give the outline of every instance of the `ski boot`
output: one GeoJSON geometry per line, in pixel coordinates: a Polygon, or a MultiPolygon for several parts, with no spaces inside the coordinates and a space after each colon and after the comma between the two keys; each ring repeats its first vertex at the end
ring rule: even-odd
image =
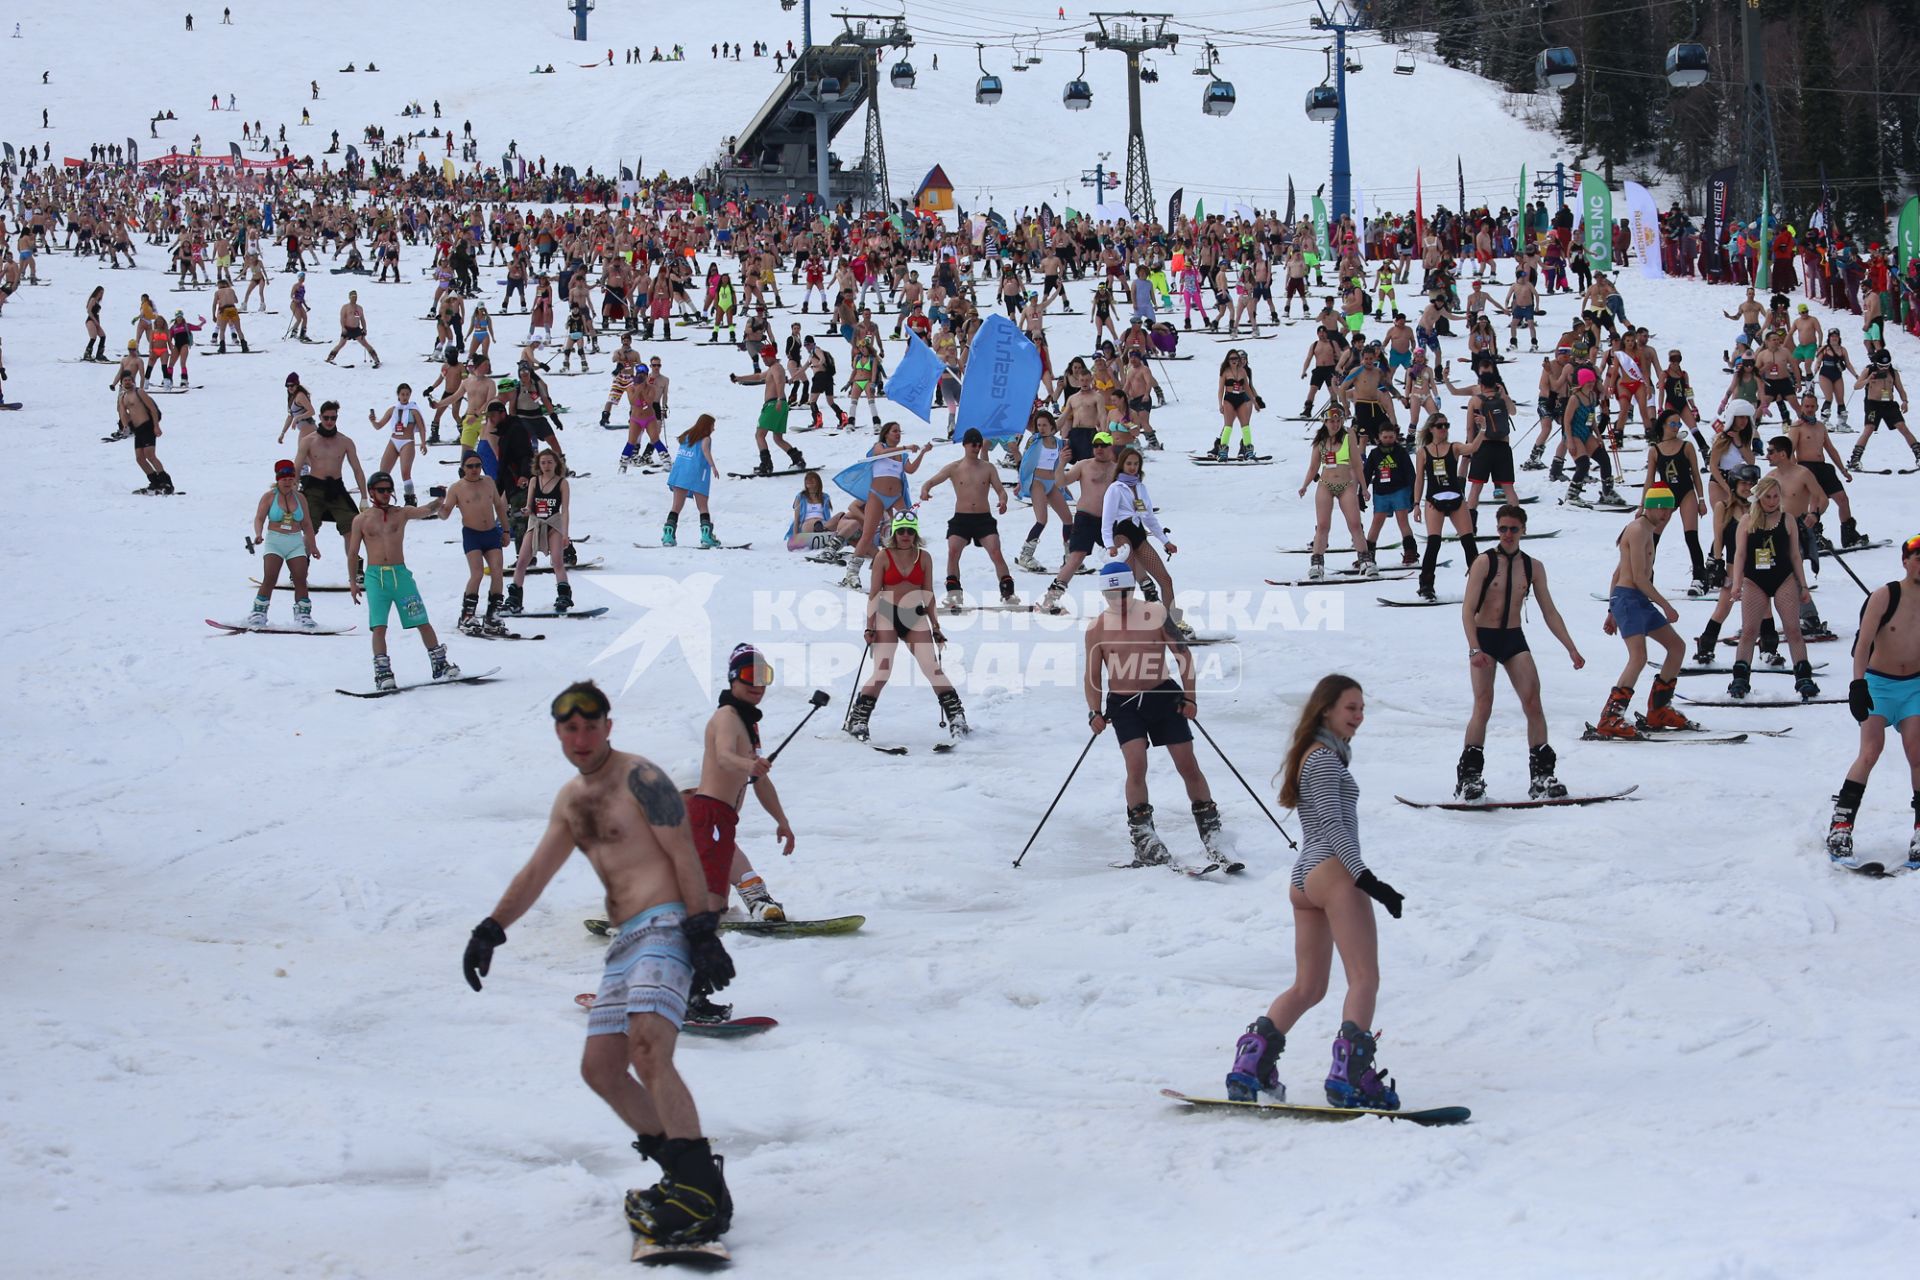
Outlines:
{"type": "Polygon", "coordinates": [[[293,609],[296,625],[303,630],[317,630],[317,623],[313,620],[311,600],[295,600],[293,609]]]}
{"type": "Polygon", "coordinates": [[[1845,781],[1838,795],[1834,797],[1835,807],[1831,815],[1826,847],[1832,861],[1849,860],[1854,854],[1853,826],[1864,791],[1864,784],[1845,781]]]}
{"type": "Polygon", "coordinates": [[[1133,866],[1162,865],[1170,863],[1172,859],[1170,851],[1157,834],[1153,822],[1153,809],[1151,804],[1143,804],[1127,809],[1128,829],[1134,855],[1133,866]]]}
{"type": "Polygon", "coordinates": [[[1011,576],[1003,576],[999,581],[1000,594],[999,601],[1003,606],[1016,606],[1020,603],[1014,588],[1014,582],[1011,576]]]}
{"type": "Polygon", "coordinates": [[[1743,701],[1751,691],[1751,663],[1746,661],[1736,661],[1733,665],[1733,673],[1727,689],[1728,697],[1743,701]]]}
{"type": "Polygon", "coordinates": [[[1864,441],[1855,446],[1850,456],[1848,464],[1849,469],[1856,471],[1860,469],[1863,459],[1864,441]]]}
{"type": "Polygon", "coordinates": [[[956,740],[964,738],[971,732],[961,700],[956,690],[948,690],[938,695],[938,700],[951,737],[956,740]]]}
{"type": "Polygon", "coordinates": [[[1284,1102],[1285,1090],[1277,1075],[1277,1059],[1284,1050],[1285,1038],[1263,1014],[1254,1020],[1237,1042],[1233,1064],[1226,1078],[1227,1097],[1232,1101],[1257,1102],[1262,1091],[1284,1102]]]}
{"type": "Polygon", "coordinates": [[[1217,440],[1209,451],[1209,457],[1216,461],[1223,462],[1228,460],[1228,446],[1224,440],[1217,440]]]}
{"type": "Polygon", "coordinates": [[[1637,739],[1642,736],[1625,718],[1625,712],[1631,700],[1633,691],[1630,686],[1614,686],[1611,690],[1599,722],[1594,728],[1597,735],[1604,738],[1637,739]]]}
{"type": "Polygon", "coordinates": [[[505,600],[501,611],[510,616],[516,616],[522,613],[524,609],[523,586],[512,584],[507,586],[505,600]]]}
{"type": "Polygon", "coordinates": [[[466,634],[478,636],[479,632],[479,623],[476,616],[478,605],[478,594],[470,593],[462,596],[462,608],[456,628],[466,634]]]}
{"type": "Polygon", "coordinates": [[[1523,464],[1521,469],[1533,471],[1546,469],[1547,464],[1543,461],[1545,442],[1540,441],[1523,464]]]}
{"type": "Polygon", "coordinates": [[[1332,1067],[1325,1082],[1325,1091],[1330,1105],[1338,1107],[1365,1107],[1396,1111],[1400,1103],[1393,1082],[1378,1069],[1375,1056],[1376,1038],[1350,1021],[1344,1021],[1332,1046],[1332,1067]]]}
{"type": "Polygon", "coordinates": [[[1710,618],[1700,635],[1696,638],[1693,659],[1696,665],[1705,666],[1713,665],[1716,657],[1715,647],[1719,641],[1722,623],[1710,618]]]}
{"type": "Polygon", "coordinates": [[[1609,506],[1618,506],[1627,505],[1611,483],[1603,481],[1602,485],[1596,500],[1596,505],[1609,506]]]}
{"type": "Polygon", "coordinates": [[[703,517],[700,524],[700,541],[699,545],[703,548],[715,548],[721,545],[714,532],[710,519],[703,517]]]}
{"type": "Polygon", "coordinates": [[[1015,561],[1017,566],[1030,571],[1039,572],[1046,572],[1037,560],[1035,554],[1038,544],[1038,537],[1027,539],[1015,561]]]}
{"type": "Polygon", "coordinates": [[[1677,680],[1655,676],[1649,695],[1645,719],[1649,728],[1663,730],[1697,730],[1700,726],[1681,713],[1673,709],[1671,704],[1677,685],[1677,680]]]}
{"type": "Polygon", "coordinates": [[[624,475],[635,460],[636,446],[630,443],[622,447],[618,463],[618,472],[624,475]]]}
{"type": "Polygon", "coordinates": [[[1424,602],[1431,604],[1437,603],[1437,593],[1433,585],[1429,583],[1418,587],[1416,591],[1417,598],[1424,602]]]}
{"type": "Polygon", "coordinates": [[[373,656],[374,684],[376,691],[394,691],[398,686],[392,670],[390,655],[378,654],[373,656]]]}
{"type": "Polygon", "coordinates": [[[1916,818],[1915,827],[1911,837],[1908,851],[1904,866],[1907,871],[1920,870],[1920,800],[1915,805],[1916,818]]]}
{"type": "Polygon", "coordinates": [[[574,602],[570,583],[561,583],[556,585],[556,595],[554,605],[554,611],[558,614],[566,614],[572,609],[574,602]]]}
{"type": "Polygon", "coordinates": [[[1710,589],[1703,569],[1702,575],[1692,578],[1687,589],[1688,598],[1698,599],[1710,594],[1710,589]]]}
{"type": "Polygon", "coordinates": [[[750,919],[767,922],[782,922],[788,919],[782,906],[772,898],[761,877],[756,873],[750,873],[737,884],[743,905],[750,919]]]}
{"type": "Polygon", "coordinates": [[[1236,461],[1252,461],[1256,456],[1253,444],[1249,441],[1243,441],[1239,447],[1236,457],[1236,461]]]}
{"type": "Polygon", "coordinates": [[[481,626],[481,631],[485,636],[494,637],[504,635],[508,630],[499,617],[500,609],[503,602],[503,596],[490,594],[486,611],[481,626]]]}
{"type": "Polygon", "coordinates": [[[857,694],[852,703],[844,727],[846,732],[858,741],[868,742],[870,733],[869,722],[877,701],[875,695],[857,694]]]}
{"type": "Polygon", "coordinates": [[[446,645],[442,643],[429,649],[428,653],[430,658],[432,679],[438,682],[457,680],[461,674],[460,668],[447,658],[446,645]]]}
{"type": "Polygon", "coordinates": [[[850,589],[856,589],[861,586],[862,569],[866,562],[864,558],[856,555],[850,558],[846,572],[839,581],[838,585],[843,588],[850,589]]]}
{"type": "Polygon", "coordinates": [[[670,548],[677,546],[677,522],[670,518],[663,526],[661,533],[661,545],[670,548]]]}
{"type": "Polygon", "coordinates": [[[1379,570],[1373,557],[1370,555],[1361,559],[1356,566],[1356,571],[1359,576],[1370,579],[1379,577],[1379,570]]]}
{"type": "Polygon", "coordinates": [[[1225,868],[1231,866],[1234,861],[1222,845],[1222,825],[1217,806],[1211,799],[1193,804],[1192,809],[1199,837],[1206,852],[1208,862],[1225,868]]]}
{"type": "Polygon", "coordinates": [[[1564,477],[1564,459],[1557,455],[1550,464],[1548,479],[1549,483],[1559,483],[1564,477]]]}
{"type": "Polygon", "coordinates": [[[1315,554],[1310,557],[1310,565],[1307,577],[1309,581],[1318,582],[1325,579],[1324,555],[1315,554]]]}
{"type": "Polygon", "coordinates": [[[1038,612],[1056,615],[1064,613],[1065,609],[1058,602],[1067,589],[1066,584],[1057,580],[1049,586],[1042,599],[1035,607],[1038,612]]]}
{"type": "Polygon", "coordinates": [[[946,589],[944,594],[942,607],[947,613],[960,613],[964,608],[964,596],[958,577],[951,577],[946,580],[946,589]]]}
{"type": "Polygon", "coordinates": [[[1858,529],[1854,520],[1847,519],[1842,521],[1841,530],[1841,544],[1843,548],[1850,549],[1865,546],[1870,540],[1868,536],[1861,533],[1858,529]]]}
{"type": "Polygon", "coordinates": [[[1529,798],[1534,800],[1549,799],[1564,799],[1568,794],[1568,789],[1555,776],[1557,756],[1550,744],[1542,744],[1529,749],[1529,798]]]}
{"type": "Polygon", "coordinates": [[[1471,802],[1477,802],[1485,798],[1486,790],[1484,775],[1484,752],[1482,746],[1466,745],[1462,750],[1456,769],[1456,799],[1471,802]]]}
{"type": "Polygon", "coordinates": [[[1801,659],[1794,663],[1795,690],[1805,702],[1819,696],[1819,687],[1812,678],[1812,667],[1810,661],[1801,659]]]}
{"type": "Polygon", "coordinates": [[[270,601],[267,597],[256,595],[253,601],[252,608],[246,620],[246,626],[250,628],[262,628],[268,626],[270,601]]]}

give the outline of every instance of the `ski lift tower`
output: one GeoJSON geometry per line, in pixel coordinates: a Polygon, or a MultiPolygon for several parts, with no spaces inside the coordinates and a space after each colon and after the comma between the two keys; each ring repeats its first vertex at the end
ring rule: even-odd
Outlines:
{"type": "Polygon", "coordinates": [[[1745,189],[1742,208],[1763,212],[1760,208],[1763,173],[1770,177],[1769,199],[1779,203],[1784,197],[1769,95],[1765,79],[1766,43],[1763,19],[1760,13],[1761,0],[1746,0],[1741,9],[1745,87],[1739,175],[1745,189]]]}
{"type": "Polygon", "coordinates": [[[1122,51],[1126,56],[1128,79],[1129,129],[1124,201],[1134,218],[1151,219],[1153,212],[1153,196],[1143,133],[1140,86],[1141,54],[1154,49],[1177,50],[1180,36],[1165,31],[1170,14],[1129,12],[1121,13],[1090,13],[1100,29],[1085,33],[1085,41],[1098,49],[1122,51]]]}
{"type": "Polygon", "coordinates": [[[1321,16],[1308,20],[1311,27],[1332,32],[1335,38],[1334,63],[1335,87],[1340,111],[1334,120],[1332,159],[1332,217],[1337,220],[1351,213],[1351,166],[1349,146],[1349,103],[1346,90],[1347,60],[1346,41],[1349,34],[1374,29],[1364,16],[1365,5],[1352,5],[1346,0],[1335,0],[1331,7],[1323,0],[1314,0],[1321,16]]]}
{"type": "Polygon", "coordinates": [[[912,48],[914,41],[903,19],[899,16],[840,12],[835,14],[847,28],[833,41],[837,45],[858,47],[862,52],[863,77],[868,87],[863,166],[875,184],[869,205],[882,209],[891,209],[892,199],[887,171],[880,111],[880,87],[879,60],[882,50],[912,48]]]}
{"type": "Polygon", "coordinates": [[[595,8],[596,0],[568,0],[567,6],[574,15],[574,40],[583,42],[587,40],[587,14],[595,8]]]}

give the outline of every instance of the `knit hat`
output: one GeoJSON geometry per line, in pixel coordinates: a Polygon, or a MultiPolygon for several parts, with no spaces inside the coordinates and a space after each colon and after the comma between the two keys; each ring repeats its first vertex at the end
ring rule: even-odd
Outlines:
{"type": "Polygon", "coordinates": [[[1676,506],[1676,499],[1671,489],[1664,484],[1655,482],[1644,490],[1642,508],[1648,510],[1673,510],[1676,506]]]}

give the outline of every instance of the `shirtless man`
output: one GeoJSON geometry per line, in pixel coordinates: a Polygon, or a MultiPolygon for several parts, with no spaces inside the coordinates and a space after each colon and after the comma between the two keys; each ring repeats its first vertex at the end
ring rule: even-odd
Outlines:
{"type": "MultiPolygon", "coordinates": [[[[1803,562],[1808,572],[1817,575],[1822,542],[1822,517],[1828,505],[1827,497],[1813,472],[1797,460],[1792,440],[1787,436],[1774,436],[1767,441],[1766,455],[1771,475],[1780,482],[1782,490],[1782,509],[1793,519],[1798,536],[1803,562]]],[[[1812,639],[1832,634],[1819,615],[1810,592],[1802,591],[1800,617],[1803,636],[1812,639]]]]}
{"type": "MultiPolygon", "coordinates": [[[[748,785],[776,824],[775,838],[783,842],[783,857],[792,854],[796,841],[769,774],[773,762],[761,756],[760,705],[773,678],[772,668],[751,645],[741,644],[731,652],[727,672],[728,685],[706,726],[699,788],[687,798],[688,817],[713,911],[726,911],[730,884],[738,889],[750,919],[783,922],[787,917],[735,840],[735,831],[748,785]]],[[[708,1004],[705,992],[697,989],[689,1003],[693,1019],[724,1021],[731,1011],[708,1004]]]]}
{"type": "MultiPolygon", "coordinates": [[[[450,486],[439,502],[438,516],[445,520],[457,509],[461,517],[463,549],[469,570],[458,627],[469,635],[502,635],[507,628],[497,617],[504,595],[503,557],[509,513],[503,493],[485,473],[479,454],[469,454],[460,461],[460,479],[450,486]],[[482,575],[490,575],[488,601],[484,622],[475,621],[482,575]]],[[[504,418],[504,406],[497,403],[490,408],[490,417],[504,418]]]]}
{"type": "MultiPolygon", "coordinates": [[[[1920,466],[1920,446],[1905,423],[1904,414],[1909,407],[1908,396],[1897,370],[1893,368],[1891,354],[1883,350],[1874,354],[1853,384],[1856,391],[1865,388],[1864,407],[1864,430],[1853,451],[1849,464],[1852,469],[1859,469],[1867,443],[1877,426],[1884,424],[1898,431],[1906,440],[1920,466]],[[1897,408],[1894,403],[1896,394],[1900,402],[1897,408]]],[[[1845,427],[1845,404],[1842,400],[1840,415],[1843,431],[1845,427]]]]}
{"type": "Polygon", "coordinates": [[[1104,609],[1090,621],[1083,640],[1084,659],[1083,691],[1088,708],[1088,724],[1096,737],[1110,724],[1114,725],[1126,770],[1124,792],[1134,866],[1167,864],[1173,857],[1155,829],[1147,784],[1148,746],[1166,747],[1183,782],[1209,863],[1230,869],[1236,865],[1222,846],[1220,816],[1196,757],[1189,722],[1197,716],[1195,669],[1190,650],[1169,625],[1165,605],[1134,598],[1134,576],[1127,563],[1115,561],[1101,569],[1100,580],[1104,609]]]}
{"type": "Polygon", "coordinates": [[[1600,737],[1636,739],[1647,735],[1624,717],[1647,659],[1647,640],[1649,635],[1663,646],[1666,655],[1649,695],[1645,720],[1646,730],[1688,729],[1693,723],[1670,706],[1687,648],[1673,626],[1679,613],[1659,592],[1653,580],[1653,552],[1658,536],[1672,517],[1677,502],[1671,490],[1656,481],[1645,488],[1641,509],[1616,539],[1620,557],[1610,582],[1609,608],[1604,627],[1605,634],[1618,634],[1626,644],[1629,658],[1618,681],[1611,690],[1596,730],[1600,737]]]}
{"type": "Polygon", "coordinates": [[[1062,486],[1079,485],[1067,552],[1055,581],[1049,586],[1038,609],[1043,612],[1058,614],[1066,612],[1058,603],[1073,578],[1100,540],[1106,492],[1117,472],[1112,435],[1099,430],[1092,438],[1090,459],[1075,462],[1064,471],[1059,482],[1062,486]]]}
{"type": "Polygon", "coordinates": [[[732,1202],[688,1088],[673,1064],[673,1052],[694,979],[721,990],[731,981],[734,967],[718,937],[718,913],[705,909],[703,880],[680,793],[666,774],[646,758],[612,749],[610,703],[596,685],[585,681],[569,686],[550,705],[557,739],[579,776],[563,785],[554,801],[546,831],[492,912],[473,930],[463,961],[464,977],[477,992],[489,971],[493,950],[507,942],[506,928],[527,912],[576,847],[583,851],[605,888],[607,917],[620,924],[588,1022],[581,1076],[635,1134],[634,1148],[663,1167],[663,1178],[653,1189],[628,1192],[625,1206],[630,1226],[656,1243],[680,1245],[715,1243],[731,1224],[732,1202]]]}
{"type": "Polygon", "coordinates": [[[1537,293],[1531,280],[1526,275],[1519,275],[1508,290],[1504,304],[1510,315],[1509,328],[1509,348],[1515,345],[1519,328],[1524,325],[1529,333],[1530,351],[1538,351],[1537,320],[1537,293]]]}
{"type": "Polygon", "coordinates": [[[1751,342],[1759,337],[1766,308],[1756,300],[1754,288],[1748,287],[1745,291],[1745,299],[1732,311],[1723,313],[1724,318],[1740,321],[1743,332],[1751,342]]]}
{"type": "Polygon", "coordinates": [[[988,508],[989,491],[996,498],[999,515],[1008,512],[1008,498],[995,465],[987,460],[983,434],[976,428],[968,428],[962,439],[964,457],[944,466],[922,485],[918,502],[926,504],[933,490],[943,483],[951,483],[955,493],[955,513],[948,523],[945,592],[945,606],[949,612],[960,613],[965,606],[959,570],[960,557],[968,544],[983,546],[992,561],[1000,588],[1000,605],[1018,606],[1013,583],[1001,551],[997,521],[988,508]]]}
{"type": "MultiPolygon", "coordinates": [[[[347,530],[347,555],[357,567],[363,541],[369,561],[363,587],[367,597],[376,691],[397,690],[387,646],[388,611],[397,607],[403,628],[418,630],[430,660],[434,681],[459,680],[461,670],[450,662],[428,619],[425,604],[404,561],[404,537],[406,522],[438,516],[438,501],[423,507],[394,507],[392,500],[394,481],[386,472],[373,473],[365,488],[371,505],[353,519],[347,530]]],[[[358,604],[363,588],[361,575],[356,571],[350,578],[351,599],[358,604]]],[[[317,524],[318,514],[310,507],[310,518],[317,524]]]]}
{"type": "Polygon", "coordinates": [[[230,329],[243,354],[250,351],[240,320],[240,301],[229,279],[222,277],[216,289],[213,300],[216,331],[216,350],[223,355],[226,351],[227,334],[230,329]]]}
{"type": "Polygon", "coordinates": [[[1810,390],[1796,401],[1798,416],[1786,433],[1793,443],[1796,460],[1811,474],[1823,493],[1832,501],[1841,518],[1841,547],[1849,549],[1864,545],[1871,540],[1859,532],[1851,515],[1850,503],[1842,481],[1853,479],[1825,425],[1818,417],[1818,397],[1810,390]]]}
{"type": "Polygon", "coordinates": [[[1456,799],[1479,801],[1485,797],[1484,745],[1493,703],[1496,667],[1504,670],[1526,718],[1529,753],[1529,799],[1560,799],[1568,794],[1555,775],[1557,757],[1550,744],[1540,693],[1540,678],[1521,623],[1529,592],[1535,596],[1548,629],[1567,650],[1576,672],[1585,664],[1547,589],[1547,568],[1519,548],[1528,521],[1524,507],[1509,502],[1496,511],[1498,542],[1490,552],[1477,557],[1469,570],[1461,616],[1467,642],[1473,703],[1457,772],[1456,799]]]}
{"type": "Polygon", "coordinates": [[[764,389],[762,408],[756,423],[755,443],[759,456],[755,474],[765,476],[774,474],[768,440],[770,435],[787,456],[789,467],[797,471],[805,469],[806,463],[802,453],[786,442],[788,409],[785,392],[785,374],[776,362],[764,368],[759,372],[747,375],[729,374],[729,381],[738,385],[762,385],[764,389]]]}
{"type": "Polygon", "coordinates": [[[1311,419],[1314,414],[1314,403],[1321,388],[1327,387],[1330,400],[1336,397],[1333,381],[1343,344],[1322,329],[1318,329],[1304,360],[1300,376],[1308,376],[1311,368],[1311,376],[1309,394],[1303,406],[1302,419],[1311,419]]]}
{"type": "Polygon", "coordinates": [[[120,386],[121,374],[131,375],[140,388],[144,389],[147,384],[146,380],[145,361],[139,353],[138,339],[130,340],[126,353],[119,359],[117,371],[110,386],[116,389],[120,386]]]}
{"type": "Polygon", "coordinates": [[[134,493],[156,496],[172,495],[173,481],[157,458],[156,445],[162,413],[147,391],[135,385],[133,374],[123,367],[117,375],[118,434],[133,436],[136,462],[147,479],[147,485],[134,493]]]}
{"type": "Polygon", "coordinates": [[[299,473],[301,490],[309,505],[311,522],[316,531],[324,523],[332,520],[348,547],[349,584],[357,584],[361,577],[361,563],[354,551],[353,523],[360,510],[344,485],[343,470],[350,466],[359,492],[366,494],[366,478],[353,440],[338,430],[339,404],[331,400],[321,403],[317,429],[300,435],[293,458],[299,473]]]}
{"type": "Polygon", "coordinates": [[[423,402],[433,405],[434,413],[429,425],[428,444],[440,443],[440,423],[446,409],[454,404],[458,398],[466,375],[466,367],[460,359],[459,353],[455,352],[443,357],[443,364],[434,381],[423,390],[423,402]]]}
{"type": "MultiPolygon", "coordinates": [[[[1909,770],[1915,820],[1905,863],[1906,870],[1920,870],[1920,535],[1906,540],[1901,549],[1903,578],[1872,591],[1863,610],[1853,656],[1853,670],[1849,693],[1850,712],[1861,726],[1858,752],[1836,797],[1827,840],[1828,853],[1837,862],[1854,855],[1853,827],[1868,778],[1884,747],[1887,729],[1892,728],[1901,740],[1909,770]]],[[[1871,862],[1860,869],[1872,870],[1871,862]]]]}
{"type": "Polygon", "coordinates": [[[341,336],[325,358],[327,363],[332,364],[336,355],[350,341],[356,342],[364,348],[371,358],[373,368],[378,369],[381,362],[377,353],[366,340],[367,323],[364,311],[357,300],[357,291],[350,291],[348,301],[340,309],[341,336]]]}

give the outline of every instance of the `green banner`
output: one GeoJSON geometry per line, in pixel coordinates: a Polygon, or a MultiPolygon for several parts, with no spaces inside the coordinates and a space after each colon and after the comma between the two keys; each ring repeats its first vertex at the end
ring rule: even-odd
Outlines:
{"type": "Polygon", "coordinates": [[[1329,254],[1330,242],[1327,210],[1322,198],[1317,194],[1312,198],[1313,226],[1319,254],[1325,256],[1329,254]]]}
{"type": "Polygon", "coordinates": [[[1903,206],[1899,215],[1897,227],[1897,245],[1898,267],[1902,274],[1911,260],[1920,255],[1920,195],[1909,199],[1903,206]]]}
{"type": "Polygon", "coordinates": [[[1613,271],[1611,243],[1612,237],[1612,195],[1602,178],[1589,172],[1581,171],[1582,230],[1583,244],[1591,268],[1596,273],[1613,271]]]}

